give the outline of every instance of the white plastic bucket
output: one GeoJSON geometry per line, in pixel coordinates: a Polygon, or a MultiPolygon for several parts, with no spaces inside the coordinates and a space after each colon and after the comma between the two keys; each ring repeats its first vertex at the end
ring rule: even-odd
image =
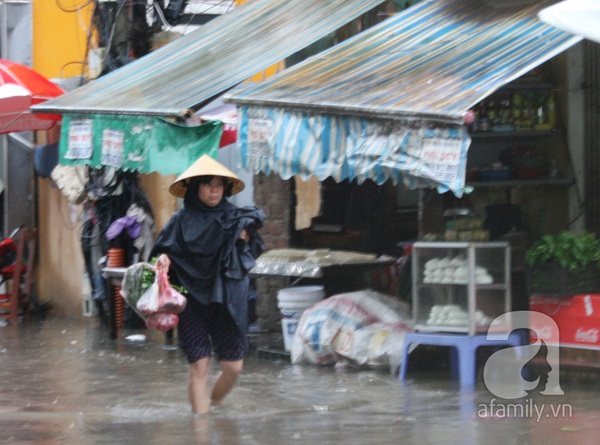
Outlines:
{"type": "Polygon", "coordinates": [[[304,311],[325,297],[324,286],[296,286],[298,287],[285,288],[280,290],[277,295],[279,308],[281,313],[281,320],[284,344],[285,350],[290,352],[293,338],[300,318],[304,311]]]}

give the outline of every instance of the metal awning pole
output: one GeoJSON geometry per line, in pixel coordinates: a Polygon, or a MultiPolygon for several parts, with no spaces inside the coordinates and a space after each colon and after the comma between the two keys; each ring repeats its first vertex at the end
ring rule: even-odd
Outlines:
{"type": "MultiPolygon", "coordinates": [[[[6,1],[2,0],[2,13],[0,25],[0,58],[5,58],[8,54],[8,29],[7,6],[6,1]]],[[[7,178],[7,166],[8,162],[7,147],[7,135],[1,135],[0,140],[0,157],[2,161],[2,171],[0,171],[0,177],[4,179],[7,178]]],[[[3,208],[0,208],[0,218],[2,218],[2,227],[6,229],[7,221],[7,214],[6,209],[7,203],[5,198],[3,208]]],[[[0,237],[5,234],[0,233],[0,237]]],[[[8,186],[6,183],[5,191],[8,186]]]]}
{"type": "Polygon", "coordinates": [[[423,240],[424,235],[423,230],[423,223],[424,201],[424,190],[421,186],[419,189],[418,187],[418,240],[423,240]]]}
{"type": "MultiPolygon", "coordinates": [[[[0,157],[2,161],[1,166],[0,176],[3,180],[5,184],[4,191],[0,192],[6,196],[7,194],[7,190],[9,186],[6,180],[8,174],[7,170],[8,160],[8,146],[7,135],[3,134],[0,138],[0,157]]],[[[0,208],[0,218],[2,218],[2,222],[1,226],[3,229],[7,228],[7,206],[8,204],[7,199],[4,199],[2,208],[0,208]]],[[[4,236],[4,233],[0,233],[0,237],[4,236]]]]}
{"type": "Polygon", "coordinates": [[[2,3],[2,21],[0,27],[1,31],[0,38],[0,58],[7,58],[8,54],[8,19],[7,14],[8,16],[7,2],[3,0],[2,3]]]}

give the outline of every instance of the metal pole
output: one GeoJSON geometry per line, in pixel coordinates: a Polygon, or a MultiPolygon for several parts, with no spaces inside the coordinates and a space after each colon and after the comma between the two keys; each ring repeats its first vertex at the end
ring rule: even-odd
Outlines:
{"type": "Polygon", "coordinates": [[[0,58],[8,58],[8,15],[7,2],[4,0],[2,2],[2,21],[0,26],[1,30],[0,39],[0,58]]]}
{"type": "Polygon", "coordinates": [[[423,240],[424,236],[423,220],[423,216],[425,204],[425,192],[423,188],[419,186],[418,191],[418,210],[417,214],[418,224],[418,240],[423,240]]]}
{"type": "MultiPolygon", "coordinates": [[[[4,193],[5,197],[3,201],[3,208],[0,209],[3,222],[2,227],[7,231],[7,195],[6,191],[8,187],[8,184],[6,184],[8,159],[7,150],[8,143],[6,135],[2,135],[0,139],[0,156],[2,159],[2,177],[5,183],[5,189],[4,193]]],[[[2,15],[0,25],[0,58],[6,58],[8,54],[8,29],[7,6],[6,1],[2,0],[2,15]]]]}
{"type": "MultiPolygon", "coordinates": [[[[7,147],[7,135],[1,135],[0,142],[0,156],[2,160],[2,169],[1,174],[5,185],[4,190],[0,193],[4,194],[4,198],[2,201],[3,205],[0,209],[2,221],[2,227],[4,231],[6,231],[8,222],[7,217],[7,209],[8,201],[7,197],[8,193],[7,192],[9,185],[7,182],[7,166],[8,162],[7,147]]],[[[0,233],[0,236],[4,236],[4,233],[0,233]]]]}

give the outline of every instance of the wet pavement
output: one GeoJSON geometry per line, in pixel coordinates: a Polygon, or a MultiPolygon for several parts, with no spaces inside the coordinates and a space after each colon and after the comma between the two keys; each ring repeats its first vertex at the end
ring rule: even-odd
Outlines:
{"type": "Polygon", "coordinates": [[[287,357],[258,352],[279,347],[280,336],[253,334],[253,348],[238,385],[220,409],[201,417],[191,416],[187,398],[187,365],[181,352],[167,342],[162,334],[147,330],[123,331],[118,340],[111,340],[95,319],[76,320],[50,317],[14,327],[0,327],[0,443],[5,444],[257,444],[489,444],[597,444],[600,430],[600,385],[596,382],[561,382],[564,396],[534,396],[519,401],[520,411],[510,411],[510,406],[497,399],[481,384],[474,390],[460,390],[447,374],[430,372],[412,373],[405,384],[387,370],[373,370],[331,366],[291,365],[287,357]],[[147,335],[146,342],[130,341],[125,338],[137,334],[147,335]]]}

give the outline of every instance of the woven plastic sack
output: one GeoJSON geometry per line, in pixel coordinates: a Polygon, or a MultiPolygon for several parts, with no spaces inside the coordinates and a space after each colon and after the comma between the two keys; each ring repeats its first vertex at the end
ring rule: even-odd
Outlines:
{"type": "Polygon", "coordinates": [[[315,304],[304,312],[300,318],[292,343],[291,352],[291,360],[293,364],[304,363],[327,365],[343,363],[372,367],[388,367],[393,374],[400,366],[405,332],[413,332],[412,321],[407,304],[385,294],[370,290],[356,292],[334,295],[315,304]]]}

